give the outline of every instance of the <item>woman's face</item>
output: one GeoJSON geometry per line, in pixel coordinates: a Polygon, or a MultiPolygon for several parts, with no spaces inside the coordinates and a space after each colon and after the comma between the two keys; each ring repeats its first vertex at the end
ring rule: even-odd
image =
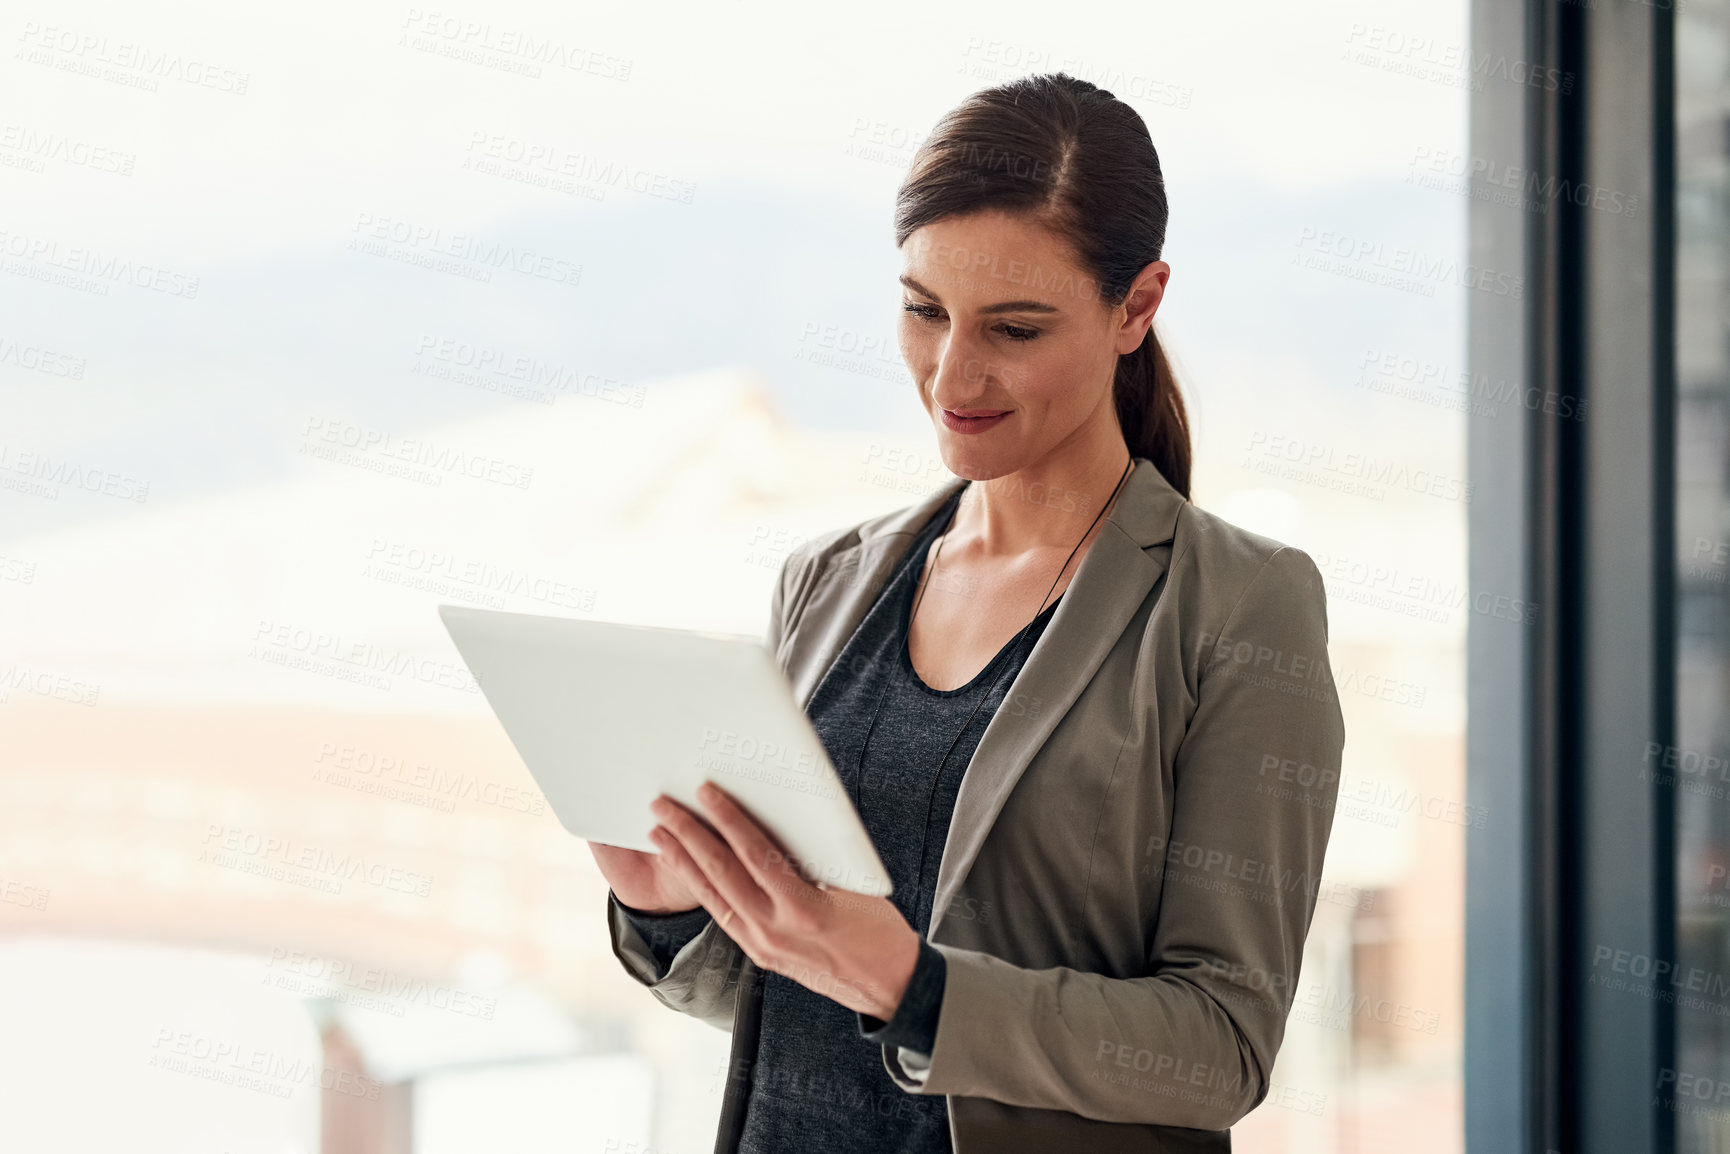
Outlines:
{"type": "Polygon", "coordinates": [[[994,209],[940,219],[913,232],[902,246],[902,309],[898,326],[900,348],[935,427],[944,463],[954,475],[978,481],[1000,477],[1044,461],[1065,447],[1105,445],[1118,433],[1111,389],[1118,357],[1138,347],[1159,302],[1170,266],[1154,261],[1140,274],[1123,304],[1110,309],[1099,298],[1096,282],[1078,265],[1067,241],[1044,227],[994,209]]]}

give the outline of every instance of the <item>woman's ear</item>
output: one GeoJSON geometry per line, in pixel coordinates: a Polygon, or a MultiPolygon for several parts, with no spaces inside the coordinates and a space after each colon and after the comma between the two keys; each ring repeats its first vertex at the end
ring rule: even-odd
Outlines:
{"type": "Polygon", "coordinates": [[[1124,309],[1124,316],[1116,335],[1116,351],[1121,355],[1136,351],[1150,330],[1170,275],[1170,265],[1163,261],[1152,261],[1141,271],[1131,285],[1120,308],[1124,309]]]}

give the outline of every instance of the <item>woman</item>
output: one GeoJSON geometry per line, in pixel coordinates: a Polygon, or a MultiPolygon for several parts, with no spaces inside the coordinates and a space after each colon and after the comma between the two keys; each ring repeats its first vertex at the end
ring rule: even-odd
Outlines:
{"type": "Polygon", "coordinates": [[[1344,731],[1328,668],[1323,583],[1306,554],[1227,524],[1188,503],[1190,451],[1183,405],[1151,327],[1171,270],[1160,258],[1168,210],[1157,156],[1140,116],[1109,93],[1059,72],[979,91],[946,116],[920,149],[898,196],[895,232],[904,260],[900,345],[955,481],[916,505],[812,540],[788,557],[774,595],[768,639],[863,817],[894,884],[888,899],[807,884],[745,813],[711,786],[700,815],[664,797],[656,802],[658,855],[592,845],[610,887],[609,916],[616,955],[664,1004],[734,1032],[717,1151],[1228,1151],[1230,1126],[1264,1098],[1292,999],[1331,825],[1344,731]]]}

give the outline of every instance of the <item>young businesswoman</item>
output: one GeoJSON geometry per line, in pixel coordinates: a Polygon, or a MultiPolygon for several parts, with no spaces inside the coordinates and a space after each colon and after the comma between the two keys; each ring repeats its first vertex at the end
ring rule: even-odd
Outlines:
{"type": "Polygon", "coordinates": [[[616,955],[662,1003],[733,1032],[717,1151],[823,1151],[1226,1151],[1230,1126],[1266,1096],[1315,904],[1337,787],[1344,729],[1328,666],[1323,583],[1306,554],[1228,524],[1189,503],[1190,450],[1183,404],[1151,328],[1171,271],[1160,258],[1168,213],[1159,162],[1141,117],[1106,91],[1060,73],[1024,78],[974,94],[946,116],[919,150],[898,196],[894,230],[903,261],[900,346],[955,482],[913,506],[811,540],[788,558],[773,597],[768,643],[818,730],[893,879],[890,899],[809,884],[786,866],[768,835],[718,790],[697,814],[665,798],[656,803],[658,855],[592,846],[611,888],[608,914],[616,955]]]}

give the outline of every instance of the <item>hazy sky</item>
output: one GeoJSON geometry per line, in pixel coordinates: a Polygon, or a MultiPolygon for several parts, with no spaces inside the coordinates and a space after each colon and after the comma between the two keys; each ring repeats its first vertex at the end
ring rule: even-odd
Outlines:
{"type": "MultiPolygon", "coordinates": [[[[723,2],[667,5],[182,5],[58,2],[10,10],[0,84],[0,454],[47,454],[149,489],[149,508],[269,484],[292,474],[308,420],[348,421],[404,435],[524,404],[424,374],[445,344],[520,354],[625,392],[664,377],[735,365],[760,373],[792,422],[907,436],[925,419],[897,376],[892,198],[913,147],[938,116],[972,90],[1032,71],[1065,70],[1109,87],[1145,116],[1162,158],[1173,212],[1166,257],[1176,268],[1159,327],[1178,360],[1210,493],[1256,489],[1246,505],[1296,532],[1298,515],[1333,499],[1313,486],[1271,486],[1234,464],[1276,436],[1328,453],[1369,453],[1428,470],[1461,471],[1461,419],[1445,408],[1366,391],[1364,366],[1385,357],[1461,369],[1464,291],[1453,274],[1391,288],[1368,279],[1403,253],[1448,268],[1463,263],[1464,198],[1419,179],[1465,161],[1464,6],[1380,3],[1076,6],[1016,4],[770,5],[723,2]],[[535,274],[481,267],[471,246],[513,245],[538,257],[535,274]],[[831,335],[877,351],[844,369],[814,363],[831,335]],[[628,174],[623,185],[595,180],[596,169],[628,174]]],[[[58,528],[128,517],[141,506],[72,488],[53,500],[0,491],[0,548],[58,528]]],[[[1421,544],[1437,522],[1456,529],[1463,509],[1426,500],[1349,504],[1350,517],[1323,516],[1336,546],[1396,529],[1421,544]]]]}
{"type": "Polygon", "coordinates": [[[352,225],[358,205],[423,213],[457,225],[507,217],[536,191],[457,179],[453,170],[475,131],[598,151],[705,186],[722,180],[806,187],[819,196],[851,195],[879,206],[898,177],[893,169],[850,162],[844,147],[873,133],[918,134],[965,93],[1016,73],[1061,68],[1097,81],[1135,103],[1149,123],[1174,188],[1241,177],[1290,191],[1332,189],[1404,173],[1414,146],[1459,147],[1461,88],[1390,69],[1445,58],[1465,43],[1464,5],[1246,2],[1222,8],[1157,0],[1131,6],[1004,3],[821,5],[744,2],[587,5],[473,2],[466,6],[333,3],[262,5],[22,2],[8,16],[14,49],[78,43],[77,51],[48,50],[58,62],[118,60],[126,49],[185,62],[179,70],[120,69],[163,78],[154,94],[13,57],[4,68],[7,119],[137,154],[123,197],[99,181],[9,179],[5,187],[9,223],[176,256],[190,265],[321,242],[352,225]],[[538,78],[504,70],[529,38],[554,45],[574,68],[547,64],[538,78]],[[446,50],[472,49],[485,63],[440,56],[401,42],[419,36],[446,50]]]}

